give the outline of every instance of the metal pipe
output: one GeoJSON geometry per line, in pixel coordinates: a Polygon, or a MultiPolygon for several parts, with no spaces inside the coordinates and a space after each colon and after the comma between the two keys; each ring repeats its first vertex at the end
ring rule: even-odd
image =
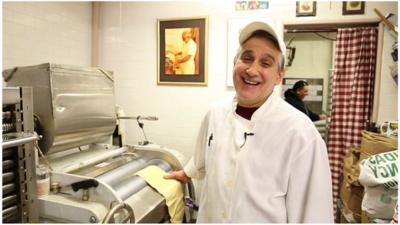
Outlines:
{"type": "Polygon", "coordinates": [[[77,170],[83,167],[84,166],[90,165],[94,165],[97,163],[102,162],[110,158],[112,158],[116,156],[118,156],[124,153],[128,150],[128,147],[125,146],[121,147],[121,148],[110,151],[103,153],[98,156],[89,158],[85,157],[85,158],[81,160],[77,163],[72,164],[69,166],[61,168],[62,169],[61,172],[67,173],[72,171],[77,170]]]}
{"type": "Polygon", "coordinates": [[[128,198],[139,191],[144,188],[147,184],[145,181],[145,180],[138,176],[133,176],[128,179],[124,180],[121,182],[117,184],[112,186],[115,191],[119,197],[124,200],[128,198]]]}
{"type": "Polygon", "coordinates": [[[115,169],[96,177],[99,180],[108,184],[112,186],[113,185],[117,183],[122,179],[128,175],[136,172],[145,167],[146,160],[142,159],[137,159],[115,169]]]}
{"type": "Polygon", "coordinates": [[[17,203],[17,195],[9,195],[11,196],[4,197],[2,200],[2,204],[3,208],[6,208],[12,205],[17,203]]]}
{"type": "Polygon", "coordinates": [[[11,182],[15,177],[15,176],[14,172],[5,172],[7,173],[3,173],[2,176],[3,184],[11,182]]]}
{"type": "Polygon", "coordinates": [[[13,215],[13,214],[17,214],[17,210],[18,210],[17,206],[14,206],[7,208],[3,210],[2,211],[2,216],[4,221],[6,217],[9,217],[13,215]]]}
{"type": "Polygon", "coordinates": [[[13,183],[9,184],[7,184],[2,186],[2,195],[5,196],[8,194],[9,194],[16,190],[16,185],[13,183]]]}
{"type": "Polygon", "coordinates": [[[5,215],[2,219],[3,223],[20,223],[17,212],[13,213],[15,214],[10,214],[6,216],[5,215]]]}
{"type": "MultiPolygon", "coordinates": [[[[122,181],[113,185],[111,185],[119,196],[123,199],[125,200],[145,187],[146,187],[147,184],[144,179],[133,174],[138,171],[132,172],[131,170],[131,174],[126,180],[126,178],[122,181]]],[[[168,172],[172,170],[168,163],[162,160],[158,159],[153,159],[144,164],[143,168],[148,167],[146,166],[154,165],[159,167],[165,171],[168,172]]]]}
{"type": "Polygon", "coordinates": [[[8,133],[14,131],[16,131],[16,125],[13,123],[3,123],[2,125],[2,129],[3,133],[8,133]]]}
{"type": "Polygon", "coordinates": [[[139,116],[135,117],[131,116],[119,116],[121,117],[117,117],[117,119],[127,119],[138,120],[136,119],[145,120],[149,120],[153,121],[158,120],[158,117],[154,116],[139,116]]]}
{"type": "Polygon", "coordinates": [[[15,151],[14,149],[3,149],[2,155],[3,159],[11,156],[14,155],[15,151]]]}
{"type": "Polygon", "coordinates": [[[5,119],[10,119],[12,116],[13,112],[9,111],[4,111],[6,112],[2,112],[2,118],[5,119]]]}
{"type": "Polygon", "coordinates": [[[39,139],[39,136],[35,134],[28,134],[30,135],[26,135],[26,136],[14,139],[5,141],[2,143],[2,147],[3,149],[13,147],[35,141],[39,139]]]}
{"type": "Polygon", "coordinates": [[[294,29],[288,30],[290,29],[285,29],[285,33],[306,33],[323,32],[336,32],[339,30],[336,28],[322,28],[320,29],[294,29]]]}
{"type": "Polygon", "coordinates": [[[3,171],[5,171],[13,168],[15,164],[16,163],[12,160],[4,160],[3,162],[2,160],[3,166],[3,171]]]}

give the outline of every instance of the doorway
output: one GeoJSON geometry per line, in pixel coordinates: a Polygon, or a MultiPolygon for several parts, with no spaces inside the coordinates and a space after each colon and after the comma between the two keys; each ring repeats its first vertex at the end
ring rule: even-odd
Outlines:
{"type": "Polygon", "coordinates": [[[344,156],[351,146],[358,146],[361,141],[361,131],[367,129],[367,123],[371,121],[373,101],[374,82],[377,72],[376,67],[382,63],[376,60],[381,53],[379,50],[378,37],[382,35],[382,29],[378,29],[379,22],[338,24],[337,23],[300,25],[285,25],[285,36],[288,47],[288,63],[287,68],[288,76],[303,76],[299,79],[307,79],[307,76],[313,76],[313,80],[319,77],[324,80],[324,87],[321,93],[317,93],[322,90],[315,89],[316,101],[322,101],[322,110],[325,110],[327,117],[323,129],[328,148],[328,152],[332,176],[334,206],[336,210],[336,202],[339,195],[340,177],[342,176],[344,156]],[[296,56],[300,56],[300,63],[296,64],[296,56]],[[303,71],[307,71],[305,75],[301,75],[303,71]],[[304,52],[298,55],[298,51],[304,52]],[[297,45],[301,47],[299,51],[297,45]]]}
{"type": "MultiPolygon", "coordinates": [[[[310,92],[308,97],[304,101],[308,108],[318,114],[323,114],[327,116],[326,120],[314,123],[321,134],[328,144],[328,133],[330,125],[331,108],[332,100],[332,85],[335,65],[336,39],[337,32],[339,28],[373,27],[378,27],[380,20],[370,21],[349,21],[343,22],[331,21],[315,24],[316,23],[284,24],[284,40],[287,46],[286,71],[285,78],[294,80],[299,79],[310,81],[310,92]]],[[[290,87],[290,82],[282,87],[283,91],[290,87]]]]}

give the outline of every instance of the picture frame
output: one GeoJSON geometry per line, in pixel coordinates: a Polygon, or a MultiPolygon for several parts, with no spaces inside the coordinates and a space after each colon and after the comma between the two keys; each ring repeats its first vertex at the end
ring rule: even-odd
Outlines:
{"type": "Polygon", "coordinates": [[[342,10],[342,15],[347,15],[364,14],[365,12],[365,2],[363,1],[345,1],[341,4],[343,5],[342,10]]]}
{"type": "Polygon", "coordinates": [[[297,1],[296,4],[296,17],[312,16],[316,16],[316,1],[297,1]]]}
{"type": "Polygon", "coordinates": [[[158,33],[158,66],[157,85],[196,85],[207,86],[207,70],[208,18],[206,17],[193,17],[189,18],[158,19],[157,25],[158,33]]]}

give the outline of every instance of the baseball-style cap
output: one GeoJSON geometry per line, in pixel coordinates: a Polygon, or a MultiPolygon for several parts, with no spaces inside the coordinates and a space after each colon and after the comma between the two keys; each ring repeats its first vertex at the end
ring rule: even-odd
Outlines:
{"type": "Polygon", "coordinates": [[[286,54],[286,46],[283,40],[282,35],[278,33],[276,28],[271,24],[264,22],[259,21],[255,21],[250,23],[243,28],[240,32],[239,37],[239,42],[241,46],[251,35],[254,31],[261,30],[265,31],[274,37],[277,41],[279,45],[280,50],[284,57],[286,54]]]}

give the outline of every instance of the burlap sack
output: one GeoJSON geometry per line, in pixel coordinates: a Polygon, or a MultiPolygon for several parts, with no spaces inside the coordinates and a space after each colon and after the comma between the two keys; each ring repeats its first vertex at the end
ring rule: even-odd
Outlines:
{"type": "Polygon", "coordinates": [[[362,132],[362,136],[360,152],[361,152],[360,157],[360,161],[369,157],[369,156],[398,149],[397,144],[398,146],[398,142],[396,138],[391,138],[384,135],[379,134],[371,132],[365,130],[363,131],[362,132]]]}
{"type": "Polygon", "coordinates": [[[341,201],[342,199],[343,208],[342,212],[347,221],[352,222],[357,222],[357,223],[361,222],[361,206],[363,195],[363,187],[361,186],[355,186],[350,184],[345,181],[347,180],[343,180],[340,193],[341,201]]]}
{"type": "Polygon", "coordinates": [[[359,168],[360,148],[361,147],[351,147],[348,151],[344,159],[344,164],[343,173],[344,179],[346,182],[352,184],[350,185],[360,186],[358,179],[360,170],[359,169],[359,168]]]}

